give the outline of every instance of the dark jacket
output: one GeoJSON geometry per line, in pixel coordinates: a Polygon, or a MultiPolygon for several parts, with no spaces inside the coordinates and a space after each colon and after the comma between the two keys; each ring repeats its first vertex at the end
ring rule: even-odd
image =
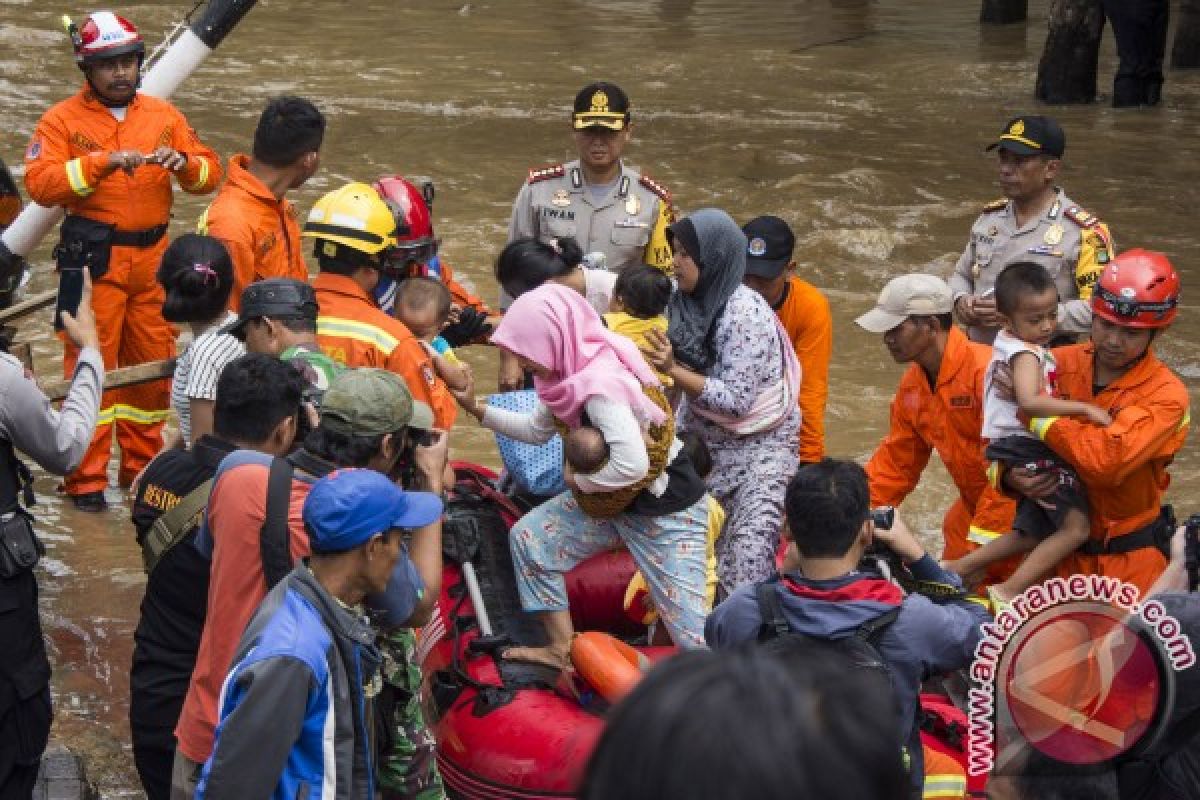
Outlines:
{"type": "MultiPolygon", "coordinates": [[[[980,635],[980,625],[990,618],[981,604],[965,600],[936,603],[921,595],[904,595],[900,588],[873,573],[853,572],[832,580],[808,580],[798,573],[785,574],[777,585],[785,615],[791,630],[817,638],[836,639],[852,635],[861,625],[884,614],[899,605],[901,609],[894,622],[878,638],[878,650],[888,666],[902,721],[901,739],[906,742],[915,783],[923,776],[923,762],[919,731],[919,695],[922,682],[929,677],[969,666],[980,635]]],[[[756,641],[762,621],[753,584],[737,589],[707,618],[705,633],[707,643],[716,650],[756,641]]],[[[909,567],[917,579],[960,586],[959,578],[945,571],[928,555],[909,567]]]]}

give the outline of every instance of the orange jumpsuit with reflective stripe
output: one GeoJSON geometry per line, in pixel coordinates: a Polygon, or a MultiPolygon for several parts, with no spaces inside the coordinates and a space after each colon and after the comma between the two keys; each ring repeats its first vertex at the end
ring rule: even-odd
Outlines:
{"type": "MultiPolygon", "coordinates": [[[[1077,470],[1088,495],[1091,539],[1105,541],[1142,529],[1155,520],[1170,479],[1167,468],[1186,440],[1190,422],[1189,395],[1182,381],[1151,352],[1119,378],[1093,395],[1093,347],[1091,343],[1055,349],[1060,397],[1095,404],[1112,414],[1113,424],[1103,428],[1082,420],[1068,417],[1033,418],[1028,427],[1077,470]]],[[[1133,584],[1144,594],[1165,568],[1167,561],[1157,548],[1147,547],[1127,553],[1107,555],[1073,554],[1060,565],[1059,572],[1063,576],[1080,573],[1113,576],[1133,584]]]]}
{"type": "Polygon", "coordinates": [[[991,355],[991,347],[970,342],[958,328],[950,329],[935,388],[931,388],[923,369],[913,362],[905,372],[891,406],[890,430],[866,466],[873,505],[898,505],[915,489],[933,451],[937,451],[960,494],[943,519],[944,558],[956,559],[1010,529],[1016,504],[989,484],[981,432],[982,428],[984,375],[991,355]]]}
{"type": "MultiPolygon", "coordinates": [[[[223,174],[217,153],[201,143],[183,115],[167,101],[137,93],[120,121],[86,89],[54,106],[40,119],[26,154],[25,184],[31,197],[44,206],[64,206],[68,213],[115,225],[118,231],[142,231],[168,223],[172,204],[171,173],[156,165],[139,166],[132,175],[107,167],[108,154],[117,150],[138,150],[147,154],[164,145],[187,155],[187,164],[174,175],[181,188],[196,195],[213,191],[223,174]]],[[[166,235],[150,248],[114,246],[108,270],[93,286],[93,304],[106,369],[173,357],[175,330],[160,316],[164,294],[154,275],[168,243],[166,235]]],[[[120,481],[125,486],[162,447],[161,428],[169,413],[169,383],[166,379],[105,393],[95,436],[78,469],[66,478],[67,493],[77,495],[105,489],[113,423],[121,449],[120,481]]],[[[64,354],[65,374],[71,376],[78,353],[68,340],[64,354]]]]}
{"type": "Polygon", "coordinates": [[[818,289],[795,276],[788,279],[784,301],[775,310],[789,336],[802,368],[802,375],[799,400],[802,416],[799,457],[805,463],[820,461],[824,456],[824,419],[828,388],[828,373],[833,341],[832,320],[828,301],[818,289]]]}
{"type": "Polygon", "coordinates": [[[448,430],[453,424],[457,411],[453,399],[443,385],[439,391],[437,378],[430,355],[403,323],[378,309],[368,293],[350,277],[321,272],[312,282],[319,307],[317,325],[318,344],[326,355],[351,367],[368,367],[386,369],[396,374],[405,381],[414,399],[429,405],[433,410],[437,427],[448,430]]]}
{"type": "Polygon", "coordinates": [[[227,179],[198,223],[198,231],[220,239],[230,254],[234,268],[234,285],[229,304],[231,311],[239,311],[242,290],[250,284],[268,278],[291,278],[308,282],[309,274],[303,257],[299,226],[294,216],[293,206],[286,199],[278,200],[262,182],[248,171],[249,156],[238,154],[229,159],[227,179]]]}
{"type": "Polygon", "coordinates": [[[924,744],[923,749],[924,779],[921,800],[964,800],[967,796],[967,776],[966,771],[960,762],[946,753],[924,744]]]}

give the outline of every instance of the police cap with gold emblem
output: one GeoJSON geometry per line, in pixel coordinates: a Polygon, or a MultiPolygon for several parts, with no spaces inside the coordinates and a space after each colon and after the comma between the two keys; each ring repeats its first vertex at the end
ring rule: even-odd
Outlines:
{"type": "Polygon", "coordinates": [[[592,83],[582,89],[575,98],[572,120],[574,129],[603,128],[615,131],[623,131],[630,121],[630,104],[628,96],[621,88],[611,83],[601,81],[592,83]]]}
{"type": "Polygon", "coordinates": [[[1062,159],[1065,151],[1065,135],[1059,124],[1051,117],[1041,115],[1017,116],[1007,124],[997,140],[986,148],[989,151],[1000,148],[1018,155],[1044,155],[1062,159]]]}

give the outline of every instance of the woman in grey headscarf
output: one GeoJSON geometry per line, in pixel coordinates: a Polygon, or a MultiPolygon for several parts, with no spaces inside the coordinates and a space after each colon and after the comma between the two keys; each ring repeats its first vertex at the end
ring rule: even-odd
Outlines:
{"type": "Polygon", "coordinates": [[[800,366],[776,314],[758,294],[742,285],[748,241],[734,220],[721,210],[704,208],[668,228],[678,288],[668,308],[668,336],[648,334],[647,358],[656,369],[669,374],[683,391],[684,400],[678,416],[680,428],[696,432],[709,448],[713,465],[708,481],[710,491],[728,512],[724,532],[717,543],[718,577],[726,594],[744,583],[762,581],[772,575],[782,521],[785,489],[798,464],[800,366]]]}

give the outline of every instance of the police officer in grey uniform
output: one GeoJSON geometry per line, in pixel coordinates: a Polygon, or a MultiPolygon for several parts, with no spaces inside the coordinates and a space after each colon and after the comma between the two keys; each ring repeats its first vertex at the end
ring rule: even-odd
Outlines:
{"type": "Polygon", "coordinates": [[[988,150],[998,150],[999,181],[1005,197],[985,206],[971,230],[970,239],[948,282],[955,294],[955,312],[973,340],[990,344],[1000,325],[992,292],[997,275],[1009,264],[1026,260],[1042,264],[1055,279],[1060,299],[1058,316],[1059,334],[1068,338],[1088,332],[1092,315],[1089,302],[1095,282],[1114,253],[1108,228],[1097,217],[1074,204],[1056,184],[1065,148],[1065,135],[1056,121],[1047,116],[1023,116],[1012,119],[988,150]]]}
{"type": "Polygon", "coordinates": [[[50,669],[39,619],[35,566],[42,549],[32,527],[33,518],[25,508],[33,503],[32,476],[15,454],[18,449],[47,471],[62,476],[76,468],[93,436],[99,412],[104,370],[87,284],[76,317],[63,313],[64,332],[81,350],[69,392],[60,411],[54,409],[17,358],[0,353],[0,798],[31,798],[51,724],[50,669]]]}
{"type": "MultiPolygon", "coordinates": [[[[632,135],[630,103],[625,91],[614,84],[602,81],[589,84],[576,95],[571,125],[579,158],[569,162],[531,170],[514,203],[509,228],[508,241],[532,236],[548,243],[559,237],[574,237],[585,253],[585,266],[619,271],[631,265],[646,264],[670,271],[672,260],[665,229],[675,220],[670,194],[661,184],[623,163],[621,156],[632,135]]],[[[501,362],[501,390],[517,388],[518,380],[512,357],[501,362]]],[[[505,310],[512,300],[502,292],[498,305],[505,310]]]]}

